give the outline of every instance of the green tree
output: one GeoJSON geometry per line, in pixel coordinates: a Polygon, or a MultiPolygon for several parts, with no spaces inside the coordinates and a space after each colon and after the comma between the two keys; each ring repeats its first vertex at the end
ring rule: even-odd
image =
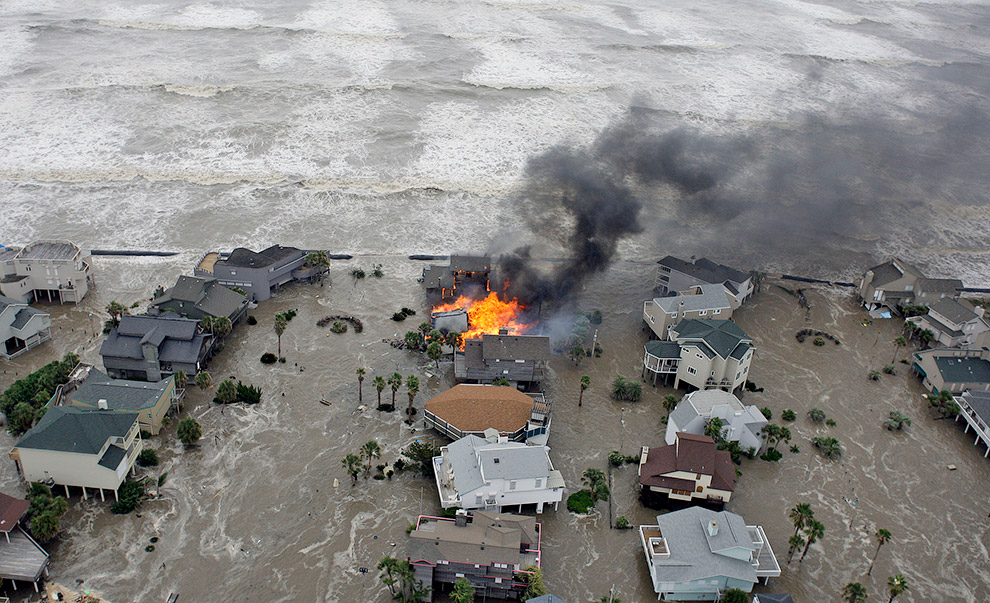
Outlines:
{"type": "Polygon", "coordinates": [[[234,382],[230,379],[226,379],[220,383],[216,390],[215,401],[221,404],[229,404],[234,402],[237,397],[237,388],[234,382]]]}
{"type": "Polygon", "coordinates": [[[184,390],[187,384],[188,380],[187,374],[184,371],[180,370],[174,373],[174,377],[175,385],[176,389],[184,390]]]}
{"type": "Polygon", "coordinates": [[[492,385],[501,387],[506,386],[510,386],[511,384],[508,379],[502,378],[498,378],[493,381],[492,385]]]}
{"type": "Polygon", "coordinates": [[[930,342],[934,340],[935,335],[933,331],[929,329],[924,329],[918,332],[918,336],[920,340],[923,344],[927,346],[930,342]]]}
{"type": "Polygon", "coordinates": [[[363,396],[362,387],[366,372],[366,369],[362,367],[358,367],[355,371],[358,379],[359,387],[359,403],[363,403],[363,396]]]}
{"type": "Polygon", "coordinates": [[[416,328],[422,336],[424,341],[434,329],[430,323],[426,321],[424,321],[416,328]]]}
{"type": "Polygon", "coordinates": [[[867,592],[860,582],[850,582],[845,585],[842,592],[843,601],[847,603],[862,603],[867,600],[867,592]]]}
{"type": "Polygon", "coordinates": [[[330,261],[326,251],[319,250],[310,253],[305,256],[305,263],[311,266],[318,268],[318,272],[322,274],[324,272],[330,267],[330,261]]]}
{"type": "Polygon", "coordinates": [[[58,496],[54,496],[49,488],[43,484],[33,483],[29,486],[27,499],[29,503],[29,508],[27,512],[27,519],[30,533],[37,539],[44,542],[53,539],[60,530],[60,518],[66,513],[68,506],[65,498],[58,496]]]}
{"type": "Polygon", "coordinates": [[[386,386],[386,382],[384,378],[380,375],[373,378],[373,385],[377,391],[378,399],[378,405],[381,406],[381,397],[382,393],[386,386]]]}
{"type": "Polygon", "coordinates": [[[452,348],[452,360],[453,362],[457,351],[464,345],[464,340],[463,333],[452,331],[446,335],[446,344],[452,348]]]}
{"type": "Polygon", "coordinates": [[[789,537],[788,543],[789,545],[787,562],[789,565],[792,560],[793,555],[796,551],[804,546],[805,542],[804,538],[800,535],[796,533],[789,537]]]}
{"type": "Polygon", "coordinates": [[[583,403],[583,395],[586,390],[590,387],[591,382],[589,376],[583,375],[580,379],[579,408],[583,403]]]}
{"type": "Polygon", "coordinates": [[[894,354],[893,358],[891,362],[895,362],[900,348],[907,345],[907,340],[902,336],[897,336],[893,341],[895,348],[894,354]]]}
{"type": "Polygon", "coordinates": [[[156,451],[149,448],[144,448],[138,455],[136,461],[138,465],[142,467],[157,466],[159,463],[159,459],[156,451]]]}
{"type": "Polygon", "coordinates": [[[474,603],[475,590],[473,586],[466,578],[462,577],[455,581],[450,597],[452,603],[474,603]]]}
{"type": "Polygon", "coordinates": [[[813,519],[805,530],[806,543],[799,561],[802,562],[811,546],[814,543],[824,536],[825,529],[823,523],[813,519]]]}
{"type": "Polygon", "coordinates": [[[365,469],[365,477],[367,478],[370,472],[373,460],[381,457],[381,448],[376,440],[371,440],[362,445],[360,452],[360,456],[368,460],[365,469]]]}
{"type": "Polygon", "coordinates": [[[281,358],[281,337],[285,332],[287,325],[287,319],[281,314],[277,314],[274,319],[274,330],[277,336],[278,343],[277,346],[277,355],[281,358]]]}
{"type": "Polygon", "coordinates": [[[209,372],[204,370],[197,373],[195,378],[195,382],[198,387],[202,389],[206,389],[210,387],[212,383],[212,378],[209,372]]]}
{"type": "Polygon", "coordinates": [[[401,388],[403,381],[402,375],[397,372],[391,375],[388,379],[388,385],[390,386],[392,394],[392,406],[396,405],[395,404],[395,400],[397,391],[401,388]]]}
{"type": "Polygon", "coordinates": [[[749,598],[746,592],[737,588],[733,588],[726,591],[724,597],[721,599],[722,603],[749,603],[749,598]]]}
{"type": "Polygon", "coordinates": [[[398,574],[398,560],[392,557],[384,556],[377,565],[377,568],[380,572],[380,579],[389,589],[394,598],[396,594],[395,584],[398,582],[397,572],[398,574]]]}
{"type": "Polygon", "coordinates": [[[433,475],[433,459],[441,454],[441,449],[436,443],[423,441],[415,441],[402,451],[402,455],[409,459],[410,463],[419,469],[423,477],[429,477],[433,475]]]}
{"type": "Polygon", "coordinates": [[[406,384],[409,404],[407,409],[408,423],[412,424],[412,419],[414,408],[413,409],[414,400],[419,391],[419,381],[417,377],[413,375],[407,376],[406,384]]]}
{"type": "Polygon", "coordinates": [[[179,422],[177,429],[177,435],[180,441],[187,446],[195,443],[201,438],[202,434],[201,426],[195,418],[191,417],[187,417],[179,422]]]}
{"type": "Polygon", "coordinates": [[[427,356],[436,363],[436,367],[439,368],[439,361],[443,355],[442,346],[441,342],[437,340],[432,340],[427,347],[427,356]]]}
{"type": "Polygon", "coordinates": [[[791,409],[784,409],[781,414],[782,420],[787,421],[792,421],[796,420],[796,412],[791,409]]]}
{"type": "Polygon", "coordinates": [[[814,513],[809,503],[799,503],[791,509],[788,516],[792,521],[795,527],[794,536],[798,535],[800,531],[808,526],[814,518],[814,513]]]}
{"type": "Polygon", "coordinates": [[[203,332],[213,334],[214,332],[215,319],[211,316],[204,316],[200,321],[200,327],[203,332]]]}
{"type": "Polygon", "coordinates": [[[874,535],[877,542],[877,547],[874,556],[871,561],[867,574],[867,575],[871,575],[876,560],[879,554],[881,547],[889,541],[891,537],[891,533],[887,530],[882,528],[876,531],[874,535]]]}
{"type": "Polygon", "coordinates": [[[33,424],[36,412],[34,407],[30,403],[24,402],[20,402],[13,408],[12,412],[8,414],[8,431],[13,435],[19,435],[29,430],[33,424]]]}
{"type": "Polygon", "coordinates": [[[126,307],[115,300],[113,300],[106,306],[106,310],[111,318],[111,323],[113,327],[119,326],[122,316],[128,312],[126,307]]]}
{"type": "Polygon", "coordinates": [[[820,409],[816,408],[812,408],[808,413],[809,418],[814,422],[819,423],[823,422],[826,417],[825,413],[820,409]]]}
{"type": "Polygon", "coordinates": [[[669,422],[669,418],[670,414],[676,407],[679,401],[678,401],[677,397],[672,394],[666,394],[662,400],[662,404],[663,408],[666,412],[665,423],[669,422]]]}
{"type": "Polygon", "coordinates": [[[888,417],[884,422],[884,426],[889,430],[902,430],[904,426],[911,426],[911,419],[899,411],[890,411],[888,417]]]}
{"type": "Polygon", "coordinates": [[[523,600],[534,598],[548,594],[544,584],[542,570],[536,566],[528,566],[522,571],[527,572],[521,576],[522,580],[526,583],[527,587],[523,594],[523,600]]]}
{"type": "Polygon", "coordinates": [[[909,589],[909,586],[904,576],[900,574],[888,577],[887,583],[890,594],[890,598],[888,603],[892,603],[893,599],[909,589]]]}
{"type": "Polygon", "coordinates": [[[341,461],[346,471],[352,477],[352,486],[356,484],[358,474],[360,473],[362,466],[361,457],[352,453],[350,453],[341,461]]]}
{"type": "Polygon", "coordinates": [[[417,331],[408,331],[404,337],[404,342],[409,349],[416,350],[421,349],[423,342],[423,335],[417,331]]]}
{"type": "Polygon", "coordinates": [[[840,444],[836,438],[830,437],[825,438],[819,437],[812,438],[812,443],[827,459],[834,460],[840,457],[842,453],[840,444]]]}
{"type": "Polygon", "coordinates": [[[587,468],[582,475],[582,484],[588,486],[592,497],[592,504],[594,504],[599,500],[608,500],[610,496],[610,492],[605,474],[600,470],[596,468],[587,468]]]}
{"type": "Polygon", "coordinates": [[[724,424],[721,418],[717,417],[711,417],[705,425],[704,431],[704,435],[711,437],[718,443],[724,440],[723,432],[724,428],[724,424]]]}

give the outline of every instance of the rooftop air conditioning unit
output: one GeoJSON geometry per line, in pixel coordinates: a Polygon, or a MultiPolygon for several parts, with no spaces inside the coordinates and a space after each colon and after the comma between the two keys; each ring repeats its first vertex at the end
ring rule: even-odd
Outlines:
{"type": "Polygon", "coordinates": [[[108,403],[106,399],[101,399],[99,400],[98,401],[98,409],[103,410],[108,410],[108,403]]]}

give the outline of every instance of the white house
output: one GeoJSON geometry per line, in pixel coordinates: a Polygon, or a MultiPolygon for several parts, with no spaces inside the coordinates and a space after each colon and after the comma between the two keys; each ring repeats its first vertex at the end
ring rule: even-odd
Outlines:
{"type": "Polygon", "coordinates": [[[22,249],[0,246],[0,294],[26,303],[34,300],[64,303],[68,302],[79,303],[86,294],[91,283],[90,266],[87,260],[88,254],[71,242],[56,240],[33,241],[22,249]]]}
{"type": "Polygon", "coordinates": [[[765,441],[761,431],[769,422],[755,405],[744,406],[734,394],[716,389],[695,391],[685,395],[669,416],[665,438],[666,444],[671,445],[676,441],[678,432],[684,432],[703,436],[707,422],[714,417],[721,419],[723,426],[723,437],[728,441],[738,441],[743,450],[753,449],[761,450],[765,441]]]}
{"type": "Polygon", "coordinates": [[[49,314],[32,308],[26,303],[0,295],[0,358],[12,358],[37,346],[51,338],[51,319],[49,314]]]}
{"type": "Polygon", "coordinates": [[[479,509],[498,512],[507,507],[517,507],[521,510],[523,505],[536,505],[536,513],[541,513],[545,505],[553,504],[555,509],[563,497],[564,483],[561,473],[553,468],[547,446],[510,442],[505,436],[499,436],[495,430],[489,430],[485,439],[470,435],[441,448],[441,455],[433,458],[436,483],[443,508],[459,507],[466,510],[479,509]]]}

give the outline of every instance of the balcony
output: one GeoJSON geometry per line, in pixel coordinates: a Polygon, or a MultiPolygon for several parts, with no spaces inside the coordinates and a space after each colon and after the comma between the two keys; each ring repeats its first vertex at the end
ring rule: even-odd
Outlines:
{"type": "Polygon", "coordinates": [[[661,531],[659,526],[641,526],[641,539],[648,562],[652,564],[654,559],[666,559],[670,557],[670,552],[666,540],[661,531]]]}

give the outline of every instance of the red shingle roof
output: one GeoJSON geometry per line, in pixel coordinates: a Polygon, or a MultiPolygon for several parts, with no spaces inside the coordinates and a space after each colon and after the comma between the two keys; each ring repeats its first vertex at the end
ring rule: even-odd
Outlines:
{"type": "Polygon", "coordinates": [[[27,511],[29,507],[28,501],[22,499],[18,499],[2,493],[0,493],[0,533],[9,532],[15,527],[27,511]]]}
{"type": "Polygon", "coordinates": [[[733,492],[736,477],[730,454],[725,451],[717,450],[714,441],[711,437],[678,432],[676,444],[650,449],[641,471],[641,484],[645,486],[655,486],[685,489],[671,485],[673,481],[683,481],[677,478],[666,477],[670,474],[679,471],[712,476],[711,488],[733,492]]]}

